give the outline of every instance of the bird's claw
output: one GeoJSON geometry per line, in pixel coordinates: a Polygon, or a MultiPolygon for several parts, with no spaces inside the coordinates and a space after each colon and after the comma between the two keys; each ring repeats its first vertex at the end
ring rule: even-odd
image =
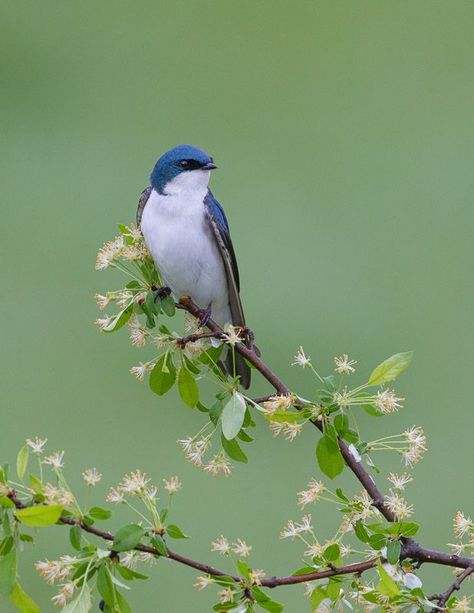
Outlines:
{"type": "Polygon", "coordinates": [[[153,289],[155,301],[158,299],[162,300],[171,294],[171,290],[170,288],[166,286],[162,286],[162,287],[153,289]]]}
{"type": "Polygon", "coordinates": [[[254,345],[255,336],[253,332],[247,325],[242,328],[242,332],[244,336],[246,345],[250,350],[255,352],[257,356],[260,356],[260,350],[254,345]]]}
{"type": "Polygon", "coordinates": [[[199,319],[200,323],[200,327],[205,327],[207,324],[211,316],[211,304],[209,304],[205,309],[201,310],[199,319]]]}

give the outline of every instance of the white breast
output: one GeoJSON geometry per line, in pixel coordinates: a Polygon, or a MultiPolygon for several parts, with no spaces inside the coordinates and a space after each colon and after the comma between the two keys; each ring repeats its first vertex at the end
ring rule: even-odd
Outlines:
{"type": "Polygon", "coordinates": [[[213,318],[219,323],[223,324],[231,321],[227,284],[223,262],[205,215],[204,198],[208,188],[204,189],[167,189],[167,195],[162,195],[153,189],[143,212],[141,226],[145,241],[166,285],[170,287],[176,299],[184,295],[189,295],[202,309],[211,304],[213,318]]]}

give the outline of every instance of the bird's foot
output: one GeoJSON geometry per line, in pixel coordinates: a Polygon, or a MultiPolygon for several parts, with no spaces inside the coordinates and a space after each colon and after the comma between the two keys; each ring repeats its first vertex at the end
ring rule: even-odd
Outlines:
{"type": "Polygon", "coordinates": [[[168,286],[163,286],[159,288],[153,287],[153,289],[155,301],[158,299],[162,300],[171,294],[171,290],[168,286]]]}
{"type": "Polygon", "coordinates": [[[199,319],[200,323],[200,327],[205,327],[207,324],[211,316],[212,309],[211,306],[211,302],[206,308],[201,310],[199,319]]]}
{"type": "Polygon", "coordinates": [[[250,350],[255,352],[258,357],[261,353],[257,346],[254,345],[255,336],[253,332],[248,326],[243,326],[242,331],[245,341],[246,346],[250,349],[250,350]]]}

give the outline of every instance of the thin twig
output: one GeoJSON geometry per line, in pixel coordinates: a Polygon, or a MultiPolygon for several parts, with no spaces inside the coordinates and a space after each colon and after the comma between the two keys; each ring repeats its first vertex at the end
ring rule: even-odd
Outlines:
{"type": "MultiPolygon", "coordinates": [[[[342,455],[347,465],[372,499],[372,503],[390,523],[396,520],[394,513],[386,506],[383,495],[372,477],[358,460],[350,453],[348,445],[342,440],[338,438],[338,444],[342,455]]],[[[402,557],[412,559],[419,562],[434,563],[462,568],[468,568],[474,565],[474,559],[450,554],[425,548],[418,544],[415,540],[408,538],[402,538],[402,557]]],[[[235,343],[235,349],[251,363],[275,389],[278,394],[287,395],[292,392],[263,361],[257,353],[242,343],[235,343]]],[[[201,318],[203,312],[189,297],[182,297],[176,307],[185,310],[195,317],[201,318]]],[[[212,332],[219,334],[224,331],[210,318],[206,325],[212,332]]],[[[313,425],[323,432],[323,425],[321,420],[313,420],[313,425]]]]}
{"type": "MultiPolygon", "coordinates": [[[[261,580],[261,586],[272,588],[279,586],[297,584],[338,575],[351,574],[355,573],[359,574],[371,568],[376,565],[378,559],[374,559],[359,563],[334,568],[298,576],[289,576],[279,577],[275,576],[261,580]]],[[[202,563],[181,555],[171,550],[166,545],[167,557],[172,560],[210,575],[231,577],[236,583],[240,582],[242,578],[228,573],[212,566],[202,563]]],[[[114,536],[111,532],[105,531],[89,525],[80,519],[69,516],[60,516],[58,522],[64,525],[75,526],[79,526],[83,531],[110,542],[114,542],[114,536]]],[[[15,490],[12,490],[7,493],[8,498],[12,501],[17,509],[23,509],[33,505],[27,505],[17,498],[15,490]]],[[[161,555],[156,548],[139,544],[132,549],[142,552],[149,553],[158,557],[161,555]]]]}
{"type": "Polygon", "coordinates": [[[430,597],[430,600],[436,600],[439,607],[444,608],[449,599],[454,592],[459,590],[463,581],[468,578],[470,574],[474,572],[474,565],[465,569],[456,579],[449,587],[446,591],[440,594],[436,594],[430,597]]]}
{"type": "Polygon", "coordinates": [[[222,335],[211,332],[207,333],[196,333],[176,339],[176,343],[177,343],[179,347],[183,349],[186,345],[186,344],[195,342],[199,340],[209,338],[213,338],[220,339],[222,335]]]}

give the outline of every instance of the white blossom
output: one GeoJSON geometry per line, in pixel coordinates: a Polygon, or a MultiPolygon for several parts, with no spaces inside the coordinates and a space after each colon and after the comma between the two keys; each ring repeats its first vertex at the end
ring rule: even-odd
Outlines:
{"type": "Polygon", "coordinates": [[[353,365],[357,364],[357,360],[349,360],[348,354],[344,354],[340,357],[335,357],[334,360],[336,366],[335,371],[341,374],[350,374],[355,372],[353,365]]]}
{"type": "Polygon", "coordinates": [[[296,365],[300,366],[304,368],[312,363],[311,362],[311,358],[308,356],[306,356],[304,350],[302,346],[300,346],[297,352],[294,357],[294,361],[291,366],[296,365]]]}
{"type": "Polygon", "coordinates": [[[124,494],[116,488],[111,488],[106,498],[107,502],[116,503],[120,503],[124,501],[124,494]]]}
{"type": "Polygon", "coordinates": [[[207,575],[208,576],[198,576],[196,582],[193,587],[195,587],[200,591],[204,589],[208,586],[214,583],[215,581],[211,576],[207,575]]]}
{"type": "Polygon", "coordinates": [[[307,489],[302,491],[298,492],[298,505],[303,509],[307,505],[311,503],[316,501],[318,498],[326,489],[322,482],[312,479],[308,484],[307,489]]]}
{"type": "Polygon", "coordinates": [[[390,472],[388,476],[388,480],[393,484],[394,489],[401,490],[405,490],[405,485],[414,480],[410,475],[404,473],[400,475],[390,472]]]}
{"type": "Polygon", "coordinates": [[[165,484],[164,489],[171,495],[177,492],[182,488],[182,484],[179,481],[177,476],[172,476],[169,480],[163,479],[163,480],[165,484]]]}
{"type": "Polygon", "coordinates": [[[386,389],[379,392],[378,391],[374,401],[375,405],[381,412],[385,414],[389,414],[397,411],[404,406],[401,403],[405,398],[397,397],[394,391],[390,389],[386,389]]]}
{"type": "Polygon", "coordinates": [[[145,476],[147,475],[138,469],[131,473],[124,476],[122,482],[119,484],[118,489],[123,492],[127,494],[135,494],[140,492],[143,493],[147,485],[151,480],[145,476]]]}
{"type": "Polygon", "coordinates": [[[264,570],[260,569],[255,569],[250,571],[249,576],[251,582],[256,585],[261,585],[261,583],[262,579],[266,576],[266,572],[264,570]]]}
{"type": "Polygon", "coordinates": [[[409,505],[405,499],[396,492],[390,491],[390,495],[385,497],[385,503],[388,509],[390,509],[394,513],[398,520],[403,519],[410,517],[413,513],[413,505],[409,505]]]}
{"type": "Polygon", "coordinates": [[[63,467],[64,466],[63,461],[64,451],[58,451],[53,454],[49,456],[48,456],[43,460],[44,464],[50,465],[57,469],[59,469],[63,467]]]}
{"type": "Polygon", "coordinates": [[[96,468],[86,469],[82,474],[82,475],[86,483],[90,486],[94,486],[98,483],[99,483],[102,477],[102,474],[98,472],[96,468]]]}
{"type": "Polygon", "coordinates": [[[217,552],[223,555],[228,554],[230,550],[230,546],[228,540],[222,535],[215,541],[211,542],[211,551],[216,552],[217,552]]]}
{"type": "Polygon", "coordinates": [[[43,451],[43,449],[46,444],[48,440],[47,438],[43,439],[38,438],[40,437],[36,437],[33,439],[29,439],[31,438],[26,439],[26,443],[30,448],[32,452],[33,453],[37,454],[41,454],[43,451]]]}
{"type": "Polygon", "coordinates": [[[239,556],[240,557],[248,557],[252,548],[251,546],[241,539],[239,539],[234,543],[232,543],[232,547],[231,548],[232,552],[239,556]]]}
{"type": "Polygon", "coordinates": [[[474,528],[474,524],[470,517],[466,517],[462,511],[458,511],[455,516],[453,524],[454,528],[454,533],[457,538],[461,538],[469,531],[474,528]]]}

